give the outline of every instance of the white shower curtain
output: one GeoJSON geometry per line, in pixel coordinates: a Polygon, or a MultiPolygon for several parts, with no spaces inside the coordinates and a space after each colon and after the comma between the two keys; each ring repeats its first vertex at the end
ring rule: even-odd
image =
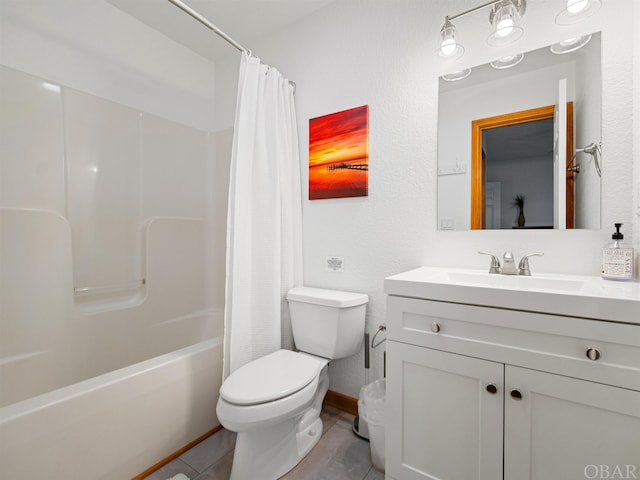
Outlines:
{"type": "Polygon", "coordinates": [[[286,291],[302,282],[301,188],[297,130],[292,85],[275,69],[262,64],[258,58],[243,53],[241,60],[230,176],[227,241],[224,364],[224,378],[244,364],[281,348],[293,348],[293,342],[287,304],[285,299],[286,291]]]}

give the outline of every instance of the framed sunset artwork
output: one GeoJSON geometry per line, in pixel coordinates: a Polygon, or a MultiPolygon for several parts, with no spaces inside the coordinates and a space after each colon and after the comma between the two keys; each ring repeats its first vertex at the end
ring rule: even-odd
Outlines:
{"type": "Polygon", "coordinates": [[[308,120],[309,121],[309,200],[321,199],[368,196],[368,106],[366,105],[308,120]]]}

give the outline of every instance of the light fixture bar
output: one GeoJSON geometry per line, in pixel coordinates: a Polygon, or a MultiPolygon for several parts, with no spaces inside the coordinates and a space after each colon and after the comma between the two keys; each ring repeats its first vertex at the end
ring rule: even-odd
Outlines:
{"type": "Polygon", "coordinates": [[[504,0],[492,0],[492,1],[465,11],[458,14],[452,16],[448,16],[448,19],[451,21],[469,14],[487,7],[492,6],[503,1],[504,0]]]}

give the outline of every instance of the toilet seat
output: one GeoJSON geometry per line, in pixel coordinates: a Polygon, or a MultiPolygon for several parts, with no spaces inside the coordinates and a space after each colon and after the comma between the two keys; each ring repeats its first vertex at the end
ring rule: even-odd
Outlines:
{"type": "Polygon", "coordinates": [[[328,360],[299,352],[281,350],[268,355],[276,358],[263,361],[264,357],[255,360],[233,372],[223,383],[216,407],[216,413],[221,424],[230,431],[243,432],[253,430],[260,430],[279,423],[284,419],[291,418],[309,408],[317,392],[320,379],[323,374],[328,377],[326,373],[328,360]],[[275,380],[281,385],[286,385],[289,392],[274,394],[277,390],[272,388],[265,393],[258,391],[258,387],[254,384],[263,385],[275,376],[284,377],[275,380]],[[278,363],[286,371],[294,371],[299,375],[297,381],[290,381],[282,371],[273,370],[278,363]],[[235,403],[254,401],[278,395],[278,399],[256,403],[235,403]],[[311,381],[296,390],[294,386],[305,383],[307,375],[311,375],[311,381]],[[255,373],[261,376],[264,372],[265,377],[252,377],[255,373]],[[236,374],[244,369],[244,373],[236,374]],[[228,401],[226,397],[234,399],[228,401]]]}
{"type": "Polygon", "coordinates": [[[220,390],[220,395],[226,402],[237,405],[257,405],[277,400],[291,395],[303,389],[315,379],[323,366],[316,358],[288,350],[279,350],[265,356],[252,361],[233,372],[224,382],[220,390]]]}

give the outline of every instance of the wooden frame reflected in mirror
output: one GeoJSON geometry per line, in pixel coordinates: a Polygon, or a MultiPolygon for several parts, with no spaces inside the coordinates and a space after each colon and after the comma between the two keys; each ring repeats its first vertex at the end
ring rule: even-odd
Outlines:
{"type": "MultiPolygon", "coordinates": [[[[483,150],[483,130],[549,119],[554,119],[555,105],[546,106],[472,121],[471,172],[471,229],[484,229],[486,225],[485,186],[485,158],[483,150]]],[[[574,229],[574,171],[566,171],[566,229],[574,229]]],[[[573,138],[573,102],[567,102],[566,158],[565,162],[568,167],[572,159],[574,149],[573,138]]]]}

